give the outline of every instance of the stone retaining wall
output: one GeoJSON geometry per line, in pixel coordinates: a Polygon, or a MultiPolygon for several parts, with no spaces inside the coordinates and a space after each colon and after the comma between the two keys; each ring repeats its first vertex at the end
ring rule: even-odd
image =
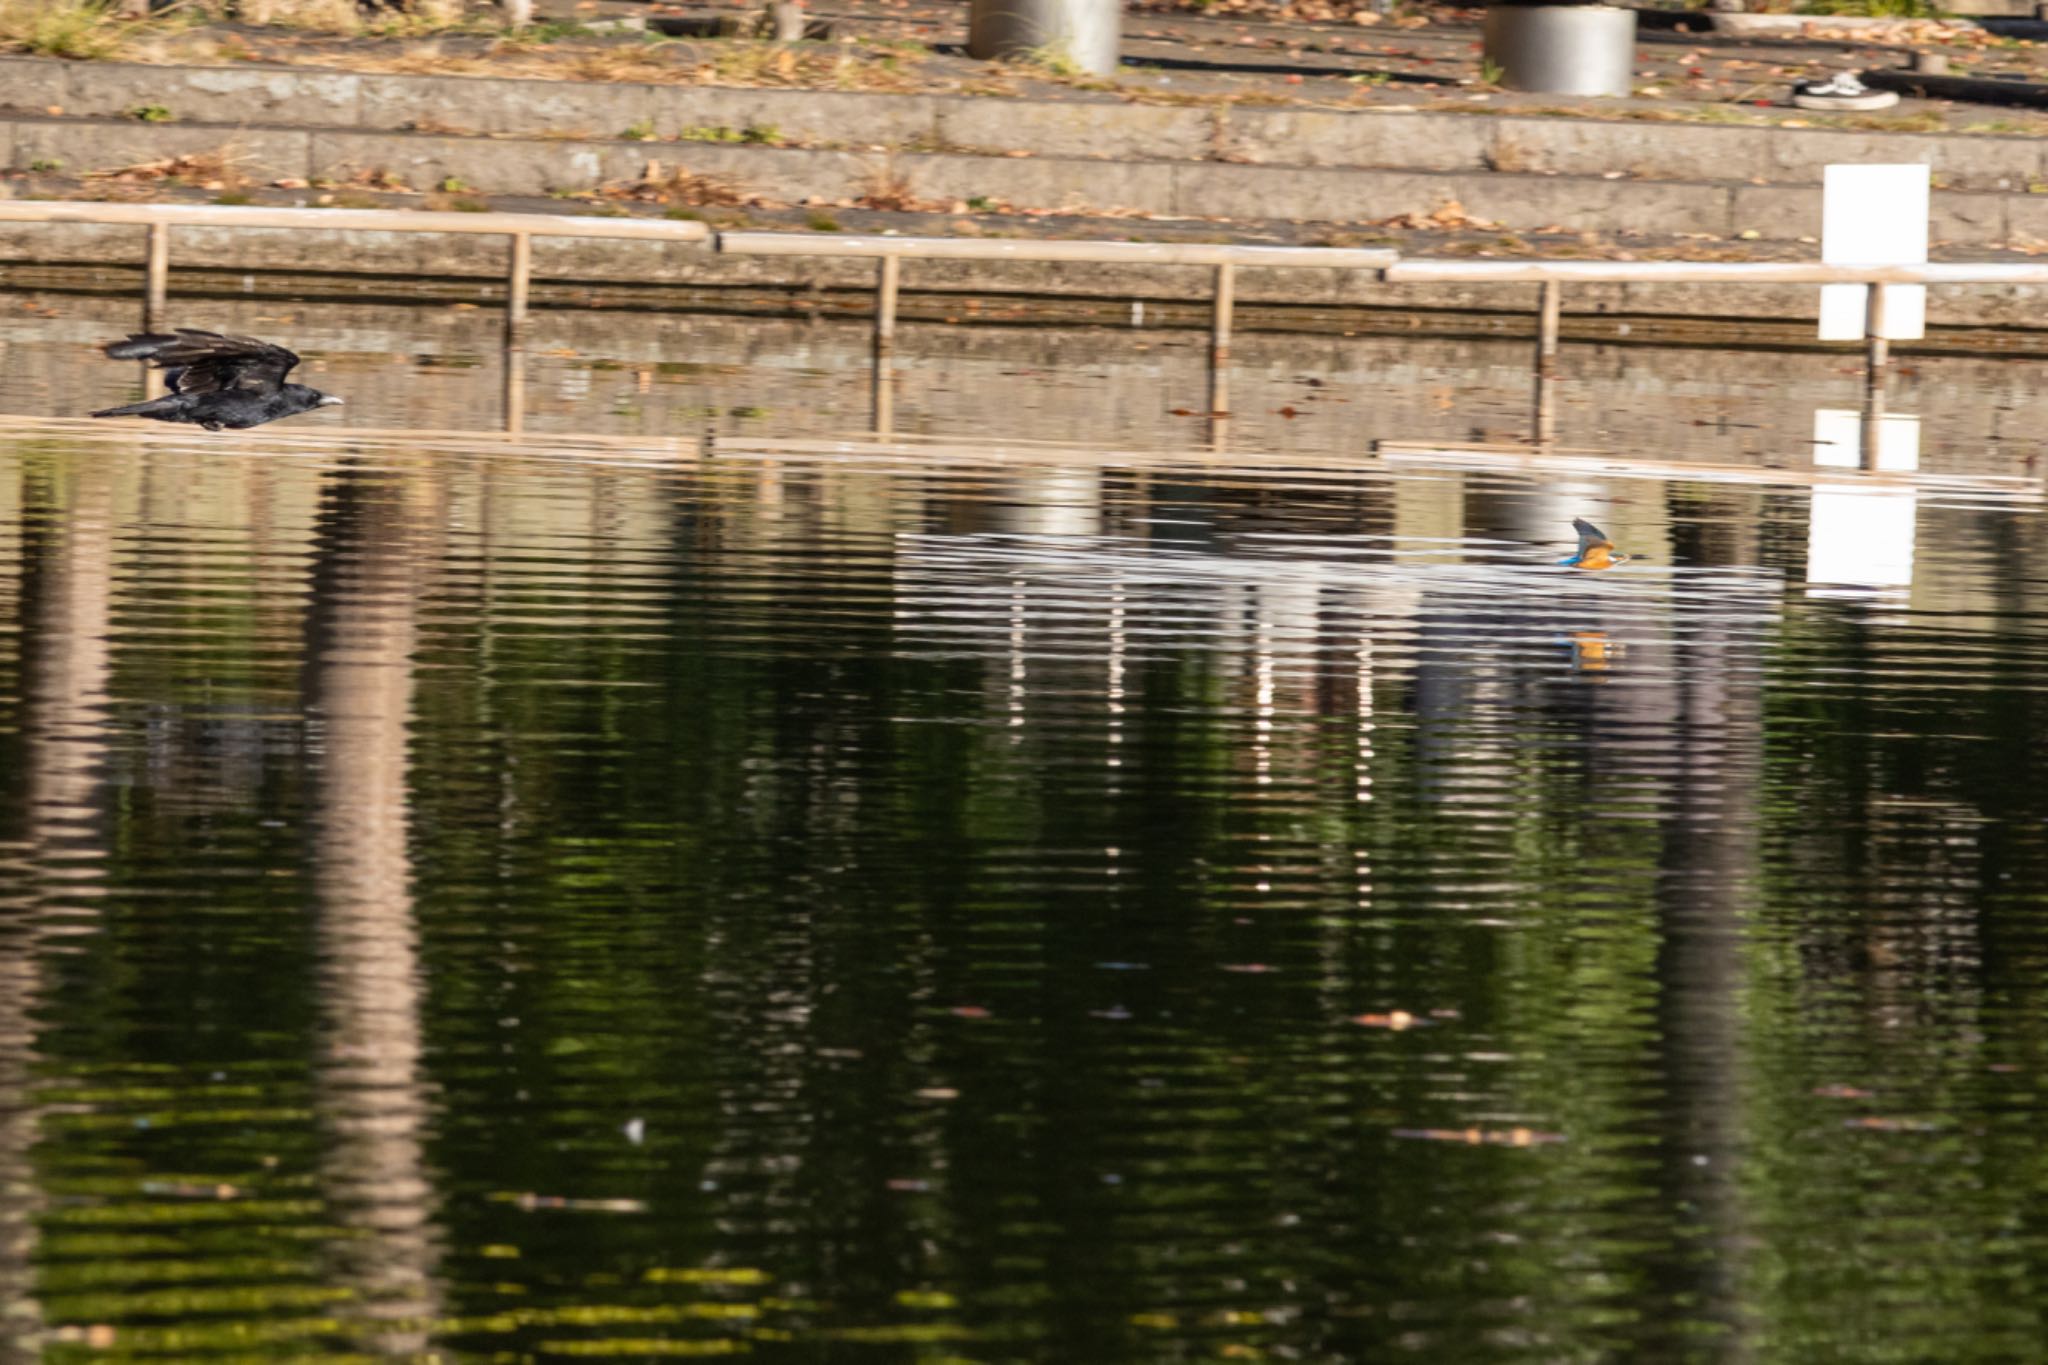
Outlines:
{"type": "MultiPolygon", "coordinates": [[[[1819,167],[1834,160],[1926,161],[1938,169],[1932,228],[1936,241],[1978,247],[2048,240],[2048,194],[2013,192],[2048,186],[2048,140],[1697,125],[1530,115],[1147,105],[1086,93],[1056,100],[368,74],[279,67],[182,68],[0,57],[0,102],[22,112],[0,119],[0,161],[17,168],[57,164],[70,174],[224,150],[250,180],[345,180],[380,172],[423,191],[453,184],[484,194],[536,196],[640,179],[650,160],[776,201],[857,201],[876,193],[944,206],[985,196],[1020,207],[1214,221],[1219,239],[1246,221],[1282,219],[1350,225],[1432,213],[1450,203],[1507,231],[1543,228],[1787,241],[1819,235],[1819,167]],[[661,136],[721,129],[825,145],[781,146],[620,138],[639,125],[661,136]],[[169,109],[174,121],[149,123],[120,116],[145,104],[169,109]]],[[[273,231],[179,229],[173,261],[257,272],[321,271],[471,279],[501,274],[502,250],[477,241],[349,233],[335,240],[273,231]]],[[[758,262],[641,243],[539,240],[534,261],[542,279],[705,288],[866,289],[872,266],[826,259],[758,262]]],[[[1195,269],[912,263],[908,288],[993,296],[1178,301],[1207,296],[1207,272],[1195,269]]],[[[1238,284],[1245,302],[1317,308],[1421,308],[1522,313],[1527,289],[1386,287],[1332,272],[1252,272],[1238,284]]],[[[1810,319],[1816,292],[1806,287],[1606,286],[1572,290],[1568,308],[1631,315],[1810,319]]],[[[118,262],[140,256],[135,230],[0,224],[0,270],[6,262],[118,262]]],[[[1929,316],[1936,324],[2042,328],[2042,290],[1961,288],[1935,291],[1929,316]]],[[[980,220],[990,233],[1032,225],[1000,216],[980,220]]]]}
{"type": "Polygon", "coordinates": [[[1949,189],[2017,192],[2048,183],[2048,142],[2027,136],[1932,134],[1711,124],[1489,112],[1152,105],[1082,91],[1060,100],[360,73],[281,67],[192,68],[0,58],[0,108],[84,118],[120,118],[139,106],[160,105],[179,121],[248,126],[541,135],[602,142],[642,126],[660,140],[694,129],[774,129],[785,141],[831,147],[1000,153],[1022,148],[1040,156],[1597,176],[1616,171],[1635,178],[1816,184],[1826,163],[1873,160],[1928,163],[1949,189]]]}
{"type": "MultiPolygon", "coordinates": [[[[1724,238],[1747,233],[1777,241],[1818,235],[1821,199],[1816,187],[1704,181],[1634,180],[1560,175],[1326,168],[1205,162],[1119,161],[1053,157],[1012,158],[939,152],[866,152],[616,140],[481,138],[447,135],[38,119],[0,121],[0,151],[15,168],[55,165],[73,173],[222,150],[251,180],[346,180],[381,171],[418,190],[454,185],[490,194],[539,195],[638,180],[649,162],[723,180],[738,191],[783,202],[858,200],[877,191],[943,205],[986,195],[1022,208],[1144,214],[1193,219],[1274,219],[1354,224],[1433,213],[1454,202],[1467,215],[1513,229],[1553,228],[1660,235],[1695,233],[1724,238]]],[[[1985,246],[2048,238],[2048,195],[1939,191],[1933,196],[1932,233],[1935,241],[1985,246]]]]}

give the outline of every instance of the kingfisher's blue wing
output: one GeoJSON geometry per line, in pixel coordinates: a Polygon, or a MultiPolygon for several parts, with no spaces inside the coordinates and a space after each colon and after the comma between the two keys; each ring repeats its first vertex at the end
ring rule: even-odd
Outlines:
{"type": "Polygon", "coordinates": [[[1605,533],[1584,518],[1575,518],[1572,524],[1579,537],[1578,548],[1576,557],[1582,557],[1593,547],[1604,545],[1612,549],[1612,543],[1605,533]]]}

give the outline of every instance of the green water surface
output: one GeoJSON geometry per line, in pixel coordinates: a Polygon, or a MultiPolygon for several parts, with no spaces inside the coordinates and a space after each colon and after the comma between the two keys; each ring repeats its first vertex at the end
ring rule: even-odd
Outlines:
{"type": "Polygon", "coordinates": [[[1815,492],[1804,475],[1739,483],[1379,461],[1245,472],[1215,453],[1133,455],[1071,442],[1000,462],[971,431],[940,445],[750,441],[587,450],[526,441],[308,436],[306,423],[223,437],[57,428],[0,432],[0,1348],[6,1360],[488,1361],[748,1355],[769,1360],[2023,1360],[2048,1356],[2048,991],[2048,551],[2037,495],[1911,482],[1815,492]],[[1554,566],[1584,514],[1648,560],[1595,577],[1554,566]],[[1847,515],[1851,550],[1905,552],[1906,572],[1822,580],[1847,515]]]}

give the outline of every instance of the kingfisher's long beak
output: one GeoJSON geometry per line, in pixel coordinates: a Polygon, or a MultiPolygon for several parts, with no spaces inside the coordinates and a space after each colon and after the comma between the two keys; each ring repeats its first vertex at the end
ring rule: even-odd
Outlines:
{"type": "Polygon", "coordinates": [[[344,401],[341,397],[332,395],[323,395],[319,401],[318,406],[342,405],[344,401]]]}

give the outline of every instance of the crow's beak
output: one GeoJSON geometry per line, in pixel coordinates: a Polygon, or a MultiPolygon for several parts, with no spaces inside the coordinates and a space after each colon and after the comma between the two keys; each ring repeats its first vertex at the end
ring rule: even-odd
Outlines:
{"type": "Polygon", "coordinates": [[[323,395],[319,401],[319,406],[343,405],[344,401],[341,397],[330,395],[323,395]]]}

